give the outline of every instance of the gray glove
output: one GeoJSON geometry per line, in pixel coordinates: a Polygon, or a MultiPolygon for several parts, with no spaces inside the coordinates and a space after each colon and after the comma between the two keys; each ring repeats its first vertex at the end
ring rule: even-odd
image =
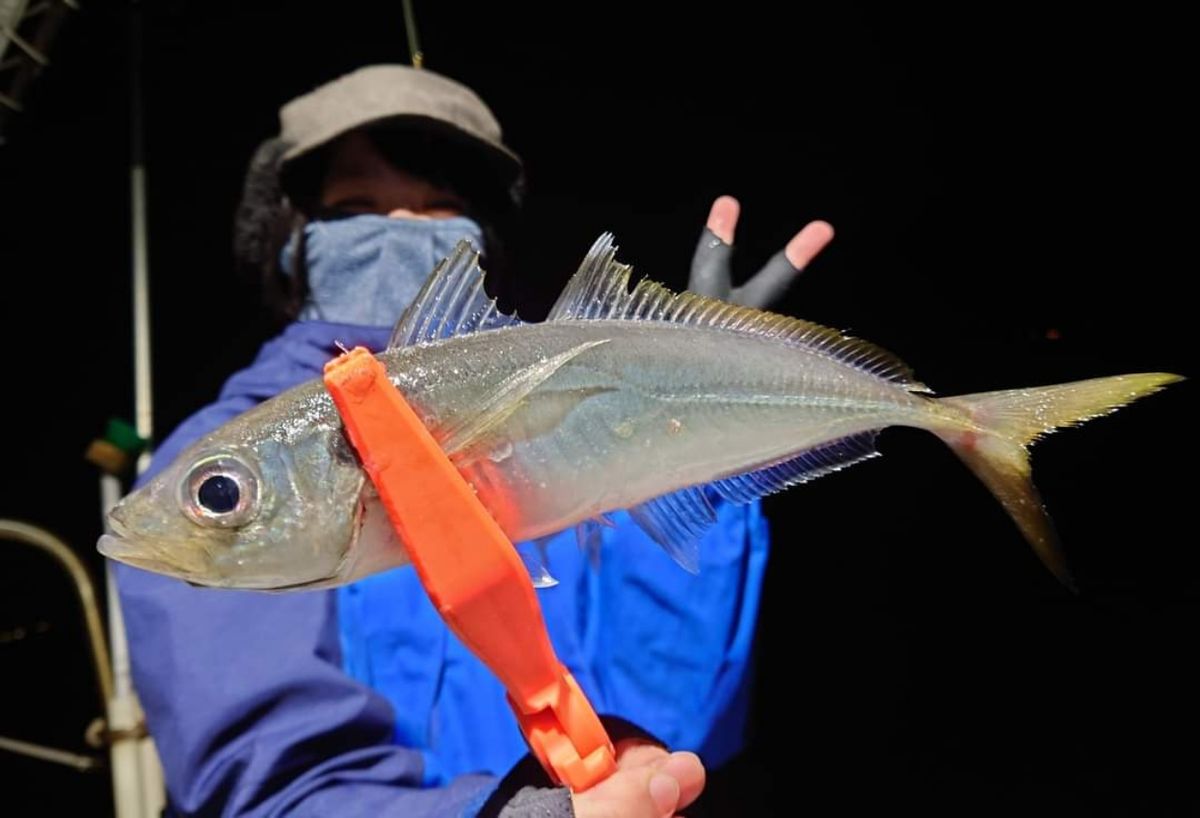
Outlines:
{"type": "Polygon", "coordinates": [[[733,236],[740,213],[740,205],[733,197],[721,196],[714,202],[708,221],[694,254],[688,286],[692,292],[717,298],[736,304],[761,309],[767,308],[781,299],[806,265],[819,253],[833,237],[833,229],[827,222],[813,221],[797,234],[784,249],[775,254],[766,265],[740,287],[733,287],[731,267],[733,236]],[[723,239],[722,234],[730,237],[728,242],[723,239]]]}
{"type": "Polygon", "coordinates": [[[739,287],[732,287],[731,264],[733,248],[706,227],[703,231],[694,255],[687,289],[695,293],[710,296],[736,304],[764,309],[780,300],[802,270],[792,265],[783,249],[775,254],[760,271],[739,287]]]}

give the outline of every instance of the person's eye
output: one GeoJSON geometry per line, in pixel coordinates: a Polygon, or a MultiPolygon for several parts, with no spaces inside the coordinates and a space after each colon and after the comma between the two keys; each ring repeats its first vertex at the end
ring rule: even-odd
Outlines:
{"type": "Polygon", "coordinates": [[[318,210],[317,217],[326,219],[343,218],[359,215],[377,213],[383,211],[374,199],[367,197],[353,197],[349,198],[337,199],[328,204],[323,204],[318,210]]]}
{"type": "Polygon", "coordinates": [[[426,212],[439,211],[446,211],[458,213],[464,213],[466,210],[466,205],[464,201],[454,198],[446,198],[444,199],[437,199],[428,203],[425,208],[426,212]]]}

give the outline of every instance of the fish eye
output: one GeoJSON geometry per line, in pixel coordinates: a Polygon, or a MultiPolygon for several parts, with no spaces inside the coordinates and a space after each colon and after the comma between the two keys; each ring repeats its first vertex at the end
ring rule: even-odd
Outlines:
{"type": "Polygon", "coordinates": [[[232,512],[237,506],[240,494],[239,485],[235,479],[225,474],[216,474],[205,479],[200,485],[197,495],[199,504],[209,512],[217,514],[226,514],[232,512]]]}
{"type": "Polygon", "coordinates": [[[255,517],[258,510],[259,480],[256,473],[247,463],[232,455],[217,455],[202,459],[192,467],[180,485],[180,503],[187,516],[198,524],[210,527],[231,527],[243,525],[255,517]]]}

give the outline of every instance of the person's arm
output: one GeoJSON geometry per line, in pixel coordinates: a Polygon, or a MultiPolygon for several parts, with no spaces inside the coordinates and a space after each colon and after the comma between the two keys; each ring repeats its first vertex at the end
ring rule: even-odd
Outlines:
{"type": "Polygon", "coordinates": [[[347,677],[339,667],[332,593],[319,592],[272,595],[194,588],[175,580],[123,567],[118,574],[137,688],[162,760],[173,808],[187,815],[468,815],[496,785],[494,777],[466,775],[437,790],[422,790],[422,762],[419,752],[391,744],[393,718],[390,706],[376,694],[347,677]]]}

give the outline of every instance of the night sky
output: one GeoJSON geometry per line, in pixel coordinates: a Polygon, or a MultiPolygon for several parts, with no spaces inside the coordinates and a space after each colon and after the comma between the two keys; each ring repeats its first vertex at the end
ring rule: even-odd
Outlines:
{"type": "MultiPolygon", "coordinates": [[[[727,192],[743,200],[737,264],[748,275],[809,219],[830,220],[838,235],[778,310],[848,330],[895,351],[943,396],[1146,370],[1194,375],[1192,297],[1195,170],[1194,59],[1182,19],[1147,8],[1069,14],[1001,5],[962,13],[809,4],[756,13],[748,3],[670,16],[651,4],[557,5],[555,11],[417,2],[426,66],[471,85],[492,107],[527,166],[530,195],[518,252],[521,316],[539,319],[599,232],[611,230],[634,271],[680,287],[712,198],[727,192]]],[[[714,779],[704,813],[849,813],[865,807],[977,814],[1140,815],[1196,813],[1196,627],[1200,622],[1200,567],[1187,509],[1194,500],[1195,387],[1187,382],[1112,416],[1050,438],[1035,449],[1035,476],[1084,591],[1074,598],[1042,567],[998,505],[938,439],[914,430],[888,430],[879,441],[884,457],[769,500],[775,538],[761,614],[751,749],[714,779]]],[[[130,33],[125,3],[91,3],[69,18],[0,153],[0,264],[6,368],[3,428],[10,446],[0,513],[59,532],[100,572],[97,471],[81,455],[111,416],[133,418],[128,191],[130,33]]],[[[226,376],[247,363],[271,330],[252,284],[232,273],[231,219],[250,151],[276,129],[279,104],[363,63],[408,60],[400,3],[345,2],[302,13],[294,3],[171,2],[145,8],[144,82],[153,313],[155,425],[160,437],[215,396],[226,376]]],[[[98,710],[72,600],[47,564],[6,547],[0,555],[0,734],[83,751],[82,730],[98,710]]],[[[0,753],[4,815],[109,810],[108,774],[83,775],[0,753]]]]}

